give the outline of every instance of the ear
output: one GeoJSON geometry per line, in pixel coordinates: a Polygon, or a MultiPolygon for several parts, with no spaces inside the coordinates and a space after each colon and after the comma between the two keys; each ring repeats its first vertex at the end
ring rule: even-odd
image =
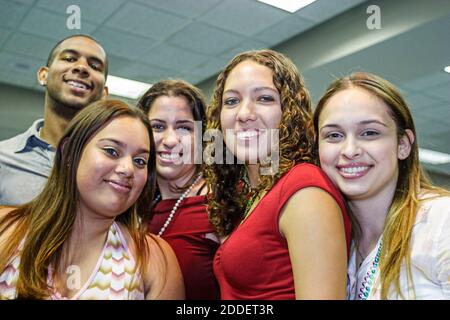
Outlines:
{"type": "Polygon", "coordinates": [[[415,140],[415,138],[414,134],[410,129],[406,129],[404,134],[400,139],[398,147],[398,158],[399,160],[403,160],[407,158],[410,155],[412,146],[415,140]]]}
{"type": "Polygon", "coordinates": [[[102,94],[102,98],[106,98],[108,96],[109,92],[109,90],[107,86],[105,84],[102,94]]]}
{"type": "Polygon", "coordinates": [[[45,86],[47,85],[48,67],[44,66],[42,68],[41,66],[37,72],[37,79],[39,83],[41,86],[45,86]]]}

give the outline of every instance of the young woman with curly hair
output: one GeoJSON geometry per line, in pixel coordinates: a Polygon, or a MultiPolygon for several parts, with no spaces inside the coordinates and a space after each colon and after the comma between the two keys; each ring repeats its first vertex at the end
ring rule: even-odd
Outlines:
{"type": "Polygon", "coordinates": [[[213,99],[208,110],[207,129],[221,131],[224,138],[222,143],[217,139],[209,143],[208,150],[215,149],[214,162],[207,158],[206,178],[212,194],[209,204],[210,220],[224,241],[215,256],[214,271],[221,287],[221,299],[345,299],[347,256],[346,240],[349,236],[349,224],[343,200],[329,179],[314,163],[313,148],[314,138],[309,94],[295,65],[286,57],[270,49],[240,53],[227,65],[217,79],[213,99]],[[217,161],[223,149],[223,161],[217,161]]]}

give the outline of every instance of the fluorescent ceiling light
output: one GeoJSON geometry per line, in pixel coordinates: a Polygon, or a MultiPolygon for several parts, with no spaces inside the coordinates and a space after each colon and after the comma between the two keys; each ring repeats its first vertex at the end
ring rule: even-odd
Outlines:
{"type": "Polygon", "coordinates": [[[424,163],[432,164],[436,165],[450,163],[450,155],[445,153],[435,151],[421,148],[419,148],[419,160],[424,163]]]}
{"type": "Polygon", "coordinates": [[[445,72],[450,73],[450,66],[446,66],[444,69],[445,72]]]}
{"type": "Polygon", "coordinates": [[[143,93],[151,87],[151,84],[141,82],[119,77],[108,75],[106,85],[108,88],[109,94],[128,98],[135,99],[139,98],[143,93]]]}
{"type": "Polygon", "coordinates": [[[317,0],[258,0],[258,1],[278,8],[287,11],[291,13],[293,13],[302,8],[316,1],[317,0]]]}

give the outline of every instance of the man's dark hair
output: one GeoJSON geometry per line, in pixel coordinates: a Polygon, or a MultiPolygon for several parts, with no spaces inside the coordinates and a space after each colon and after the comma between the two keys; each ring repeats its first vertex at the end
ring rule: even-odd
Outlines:
{"type": "MultiPolygon", "coordinates": [[[[77,37],[82,37],[87,38],[95,42],[101,47],[104,49],[100,43],[96,39],[91,36],[84,34],[75,34],[67,37],[59,41],[51,50],[48,57],[46,65],[47,67],[51,67],[50,66],[54,60],[56,51],[60,44],[66,40],[77,37]]],[[[105,76],[105,80],[108,74],[108,58],[105,50],[105,67],[104,72],[105,76]]]]}

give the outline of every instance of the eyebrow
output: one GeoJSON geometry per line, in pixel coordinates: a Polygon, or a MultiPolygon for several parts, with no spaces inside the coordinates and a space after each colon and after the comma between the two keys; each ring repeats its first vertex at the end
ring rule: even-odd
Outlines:
{"type": "MultiPolygon", "coordinates": [[[[120,146],[120,147],[125,148],[126,146],[126,144],[118,140],[110,138],[102,138],[104,139],[99,139],[99,142],[104,141],[106,141],[114,143],[120,146]]],[[[138,154],[145,153],[150,154],[150,151],[147,149],[145,148],[141,148],[138,150],[138,154]]]]}
{"type": "MultiPolygon", "coordinates": [[[[272,92],[278,93],[278,90],[274,88],[265,86],[261,86],[263,87],[257,87],[251,90],[256,92],[266,90],[274,91],[272,92]]],[[[237,94],[240,92],[237,90],[233,89],[229,89],[225,91],[224,90],[223,94],[228,93],[233,93],[237,94]]]]}
{"type": "MultiPolygon", "coordinates": [[[[193,123],[195,122],[192,120],[180,120],[176,121],[177,124],[184,123],[194,124],[193,123]]],[[[155,119],[150,119],[150,121],[156,121],[166,123],[166,121],[161,119],[153,118],[155,119]]]]}
{"type": "MultiPolygon", "coordinates": [[[[80,53],[77,51],[73,49],[64,49],[59,53],[59,57],[60,56],[64,54],[72,54],[78,56],[80,56],[80,53]]],[[[94,61],[100,64],[104,67],[105,64],[104,63],[99,57],[94,56],[90,56],[89,55],[88,60],[94,61]]]]}
{"type": "MultiPolygon", "coordinates": [[[[382,122],[378,120],[372,119],[374,120],[364,120],[359,122],[358,125],[379,124],[385,127],[389,127],[387,125],[382,122]]],[[[331,123],[332,124],[327,124],[321,127],[320,130],[321,131],[326,128],[338,128],[342,127],[340,125],[331,123]]]]}

